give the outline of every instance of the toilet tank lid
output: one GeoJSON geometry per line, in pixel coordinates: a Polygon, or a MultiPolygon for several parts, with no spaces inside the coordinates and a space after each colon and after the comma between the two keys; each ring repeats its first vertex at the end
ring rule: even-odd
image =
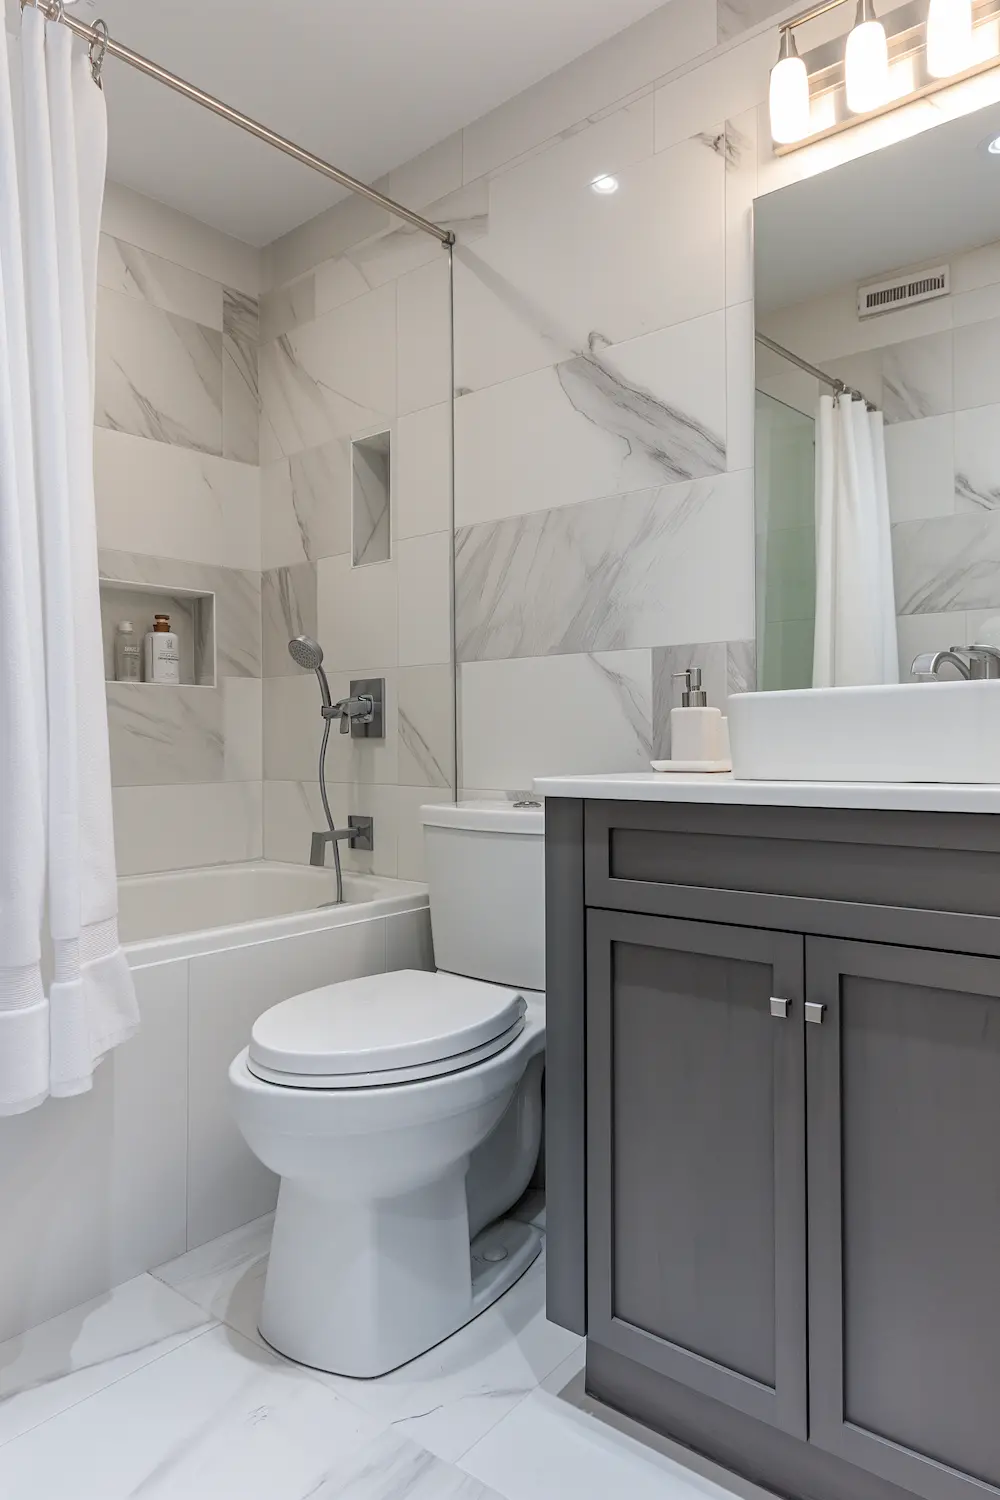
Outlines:
{"type": "Polygon", "coordinates": [[[544,836],[544,808],[540,801],[523,806],[509,801],[491,800],[471,800],[422,806],[419,813],[424,826],[456,828],[474,831],[491,831],[544,836]]]}
{"type": "Polygon", "coordinates": [[[450,974],[405,970],[336,983],[299,994],[271,1008],[254,1022],[249,1047],[249,1061],[289,1075],[379,1073],[431,1063],[464,1054],[495,1040],[520,1022],[527,1006],[519,991],[450,974]]]}

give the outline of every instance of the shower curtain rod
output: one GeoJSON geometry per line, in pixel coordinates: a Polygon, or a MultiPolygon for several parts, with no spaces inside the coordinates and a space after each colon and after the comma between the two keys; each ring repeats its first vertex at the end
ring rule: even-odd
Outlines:
{"type": "Polygon", "coordinates": [[[109,54],[239,127],[246,132],[328,178],[373,202],[449,247],[456,243],[454,234],[402,205],[338,168],[110,37],[103,23],[91,26],[79,20],[66,10],[60,0],[21,0],[22,7],[31,3],[48,19],[64,24],[77,36],[89,42],[100,55],[109,54]]]}
{"type": "Polygon", "coordinates": [[[840,379],[830,376],[824,371],[808,362],[761,332],[755,332],[755,341],[831,388],[838,394],[848,394],[853,398],[863,401],[869,411],[876,411],[876,407],[861,391],[848,385],[840,379]]]}

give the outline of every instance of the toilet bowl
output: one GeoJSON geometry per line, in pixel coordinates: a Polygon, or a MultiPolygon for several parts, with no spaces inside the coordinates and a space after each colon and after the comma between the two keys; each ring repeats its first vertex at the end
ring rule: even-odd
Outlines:
{"type": "MultiPolygon", "coordinates": [[[[542,1130],[541,1078],[544,1063],[544,993],[524,979],[542,979],[541,810],[519,817],[505,805],[483,811],[465,804],[425,810],[435,947],[450,952],[449,930],[457,913],[442,924],[434,915],[453,875],[467,909],[475,884],[489,907],[486,976],[405,970],[331,985],[291,998],[262,1015],[228,1073],[233,1114],[250,1148],[281,1180],[259,1328],[265,1340],[290,1359],[322,1370],[357,1377],[379,1376],[425,1352],[496,1301],[539,1255],[543,1236],[534,1226],[502,1217],[527,1188],[538,1159],[542,1130]],[[505,894],[525,909],[523,925],[498,969],[520,977],[500,982],[495,955],[504,951],[494,929],[518,915],[502,904],[505,894]],[[493,860],[484,852],[506,834],[517,833],[515,858],[493,860]],[[480,871],[470,886],[469,859],[480,871]]],[[[461,921],[464,968],[473,936],[461,921]]]]}

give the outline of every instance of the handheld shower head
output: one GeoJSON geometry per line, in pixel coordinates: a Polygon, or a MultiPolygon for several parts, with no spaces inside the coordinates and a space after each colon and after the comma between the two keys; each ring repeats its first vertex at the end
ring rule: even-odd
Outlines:
{"type": "Polygon", "coordinates": [[[323,667],[323,651],[318,642],[308,635],[303,634],[290,640],[288,644],[289,654],[296,664],[306,670],[315,671],[319,682],[324,708],[328,710],[333,706],[327,676],[323,667]]]}
{"type": "Polygon", "coordinates": [[[292,638],[288,644],[289,653],[295,663],[306,670],[316,670],[323,664],[324,654],[322,648],[317,641],[305,634],[292,638]]]}

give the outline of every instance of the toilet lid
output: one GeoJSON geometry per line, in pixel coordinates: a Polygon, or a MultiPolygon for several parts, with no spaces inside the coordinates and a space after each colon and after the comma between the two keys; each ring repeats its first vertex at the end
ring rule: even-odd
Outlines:
{"type": "Polygon", "coordinates": [[[253,1025],[247,1062],[272,1072],[298,1076],[379,1074],[430,1067],[446,1059],[483,1051],[520,1024],[527,1006],[517,991],[448,974],[405,970],[332,984],[292,997],[264,1013],[253,1025]]]}

